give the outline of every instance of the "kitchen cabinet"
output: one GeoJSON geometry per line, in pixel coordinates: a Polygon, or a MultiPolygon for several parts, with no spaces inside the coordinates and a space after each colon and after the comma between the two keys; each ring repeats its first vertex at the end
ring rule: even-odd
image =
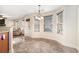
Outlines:
{"type": "Polygon", "coordinates": [[[2,32],[4,33],[0,33],[0,53],[8,53],[9,51],[9,32],[2,32]]]}

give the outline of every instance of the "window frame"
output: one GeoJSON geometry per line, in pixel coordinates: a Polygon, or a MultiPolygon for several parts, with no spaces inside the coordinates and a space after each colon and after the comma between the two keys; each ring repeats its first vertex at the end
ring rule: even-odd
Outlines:
{"type": "Polygon", "coordinates": [[[57,13],[57,34],[63,34],[63,14],[64,10],[63,10],[57,13]],[[59,15],[60,17],[62,12],[62,19],[59,19],[59,15]]]}

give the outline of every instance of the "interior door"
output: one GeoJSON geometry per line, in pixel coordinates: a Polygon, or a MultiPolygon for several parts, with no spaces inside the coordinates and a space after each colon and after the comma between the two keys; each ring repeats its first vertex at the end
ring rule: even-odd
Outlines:
{"type": "Polygon", "coordinates": [[[5,39],[1,40],[3,41],[2,44],[2,53],[8,53],[9,51],[9,34],[10,33],[7,32],[3,33],[5,35],[5,39]]]}

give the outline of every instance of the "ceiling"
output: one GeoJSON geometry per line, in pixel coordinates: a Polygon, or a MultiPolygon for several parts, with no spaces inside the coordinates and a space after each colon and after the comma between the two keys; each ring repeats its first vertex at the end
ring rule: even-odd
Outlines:
{"type": "MultiPolygon", "coordinates": [[[[11,19],[15,19],[20,17],[24,17],[22,16],[26,15],[37,12],[38,10],[38,6],[36,5],[0,5],[0,14],[5,15],[9,18],[11,19]]],[[[59,7],[61,5],[41,5],[40,10],[43,12],[47,12],[55,9],[59,7]]]]}

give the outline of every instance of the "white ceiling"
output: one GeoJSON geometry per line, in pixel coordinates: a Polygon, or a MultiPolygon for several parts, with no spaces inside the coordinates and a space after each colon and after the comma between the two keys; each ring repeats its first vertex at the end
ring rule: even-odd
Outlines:
{"type": "MultiPolygon", "coordinates": [[[[37,12],[38,10],[38,6],[36,5],[0,5],[0,14],[11,16],[10,18],[13,19],[19,18],[20,17],[24,17],[22,16],[26,15],[37,12]]],[[[59,7],[59,5],[41,5],[40,9],[41,9],[42,12],[47,12],[53,10],[54,10],[54,9],[59,7]]]]}

